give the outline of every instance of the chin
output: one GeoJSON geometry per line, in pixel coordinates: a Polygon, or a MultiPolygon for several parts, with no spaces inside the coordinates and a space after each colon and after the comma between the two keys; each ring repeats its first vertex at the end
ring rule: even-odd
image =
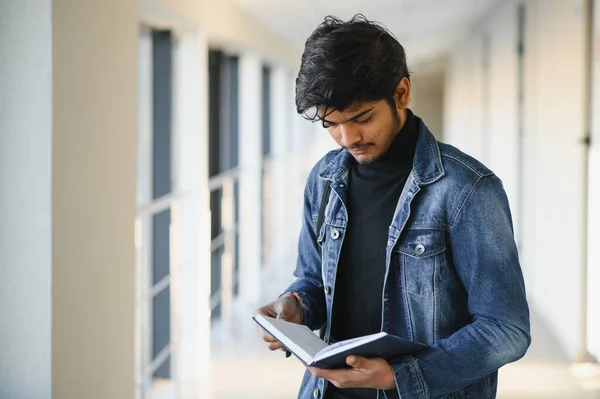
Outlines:
{"type": "Polygon", "coordinates": [[[382,154],[378,150],[375,146],[369,146],[366,151],[358,154],[352,151],[348,151],[359,164],[369,164],[375,161],[380,158],[382,154]]]}
{"type": "Polygon", "coordinates": [[[359,164],[366,165],[370,164],[377,160],[380,157],[368,154],[360,154],[362,155],[358,155],[354,156],[354,158],[359,164]]]}

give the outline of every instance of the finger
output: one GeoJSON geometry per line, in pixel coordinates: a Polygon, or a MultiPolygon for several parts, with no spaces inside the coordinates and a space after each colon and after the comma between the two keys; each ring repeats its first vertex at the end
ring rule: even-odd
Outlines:
{"type": "Polygon", "coordinates": [[[346,358],[346,363],[350,366],[355,369],[363,369],[368,368],[368,359],[359,356],[351,355],[346,358]]]}
{"type": "Polygon", "coordinates": [[[271,317],[276,317],[277,315],[276,311],[275,310],[272,306],[267,305],[260,308],[255,311],[255,316],[257,315],[261,315],[271,317]]]}
{"type": "Polygon", "coordinates": [[[322,378],[329,380],[329,381],[334,380],[338,380],[341,375],[344,371],[345,370],[331,370],[323,369],[312,367],[307,367],[307,368],[315,377],[322,378]]]}
{"type": "Polygon", "coordinates": [[[308,369],[314,376],[318,378],[322,378],[328,381],[338,388],[342,388],[355,387],[360,386],[354,382],[355,377],[353,372],[344,369],[332,370],[328,370],[308,367],[308,369]]]}
{"type": "Polygon", "coordinates": [[[268,344],[267,342],[267,347],[272,351],[278,350],[278,349],[282,348],[281,344],[278,342],[269,342],[268,344]]]}
{"type": "Polygon", "coordinates": [[[264,333],[263,332],[262,338],[264,342],[271,343],[278,342],[275,338],[268,334],[264,333]]]}
{"type": "Polygon", "coordinates": [[[265,330],[260,327],[257,326],[256,329],[257,332],[260,336],[265,342],[275,342],[276,340],[272,335],[268,334],[265,330]]]}
{"type": "Polygon", "coordinates": [[[318,378],[324,378],[323,376],[322,369],[311,367],[307,367],[307,368],[311,373],[314,376],[318,378]]]}

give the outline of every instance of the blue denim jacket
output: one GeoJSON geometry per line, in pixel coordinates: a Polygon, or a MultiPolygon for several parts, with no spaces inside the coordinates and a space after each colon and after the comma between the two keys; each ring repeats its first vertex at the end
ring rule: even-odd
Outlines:
{"type": "MultiPolygon", "coordinates": [[[[437,142],[420,118],[416,118],[419,132],[413,166],[390,223],[386,251],[386,272],[382,296],[381,330],[430,345],[429,349],[391,364],[396,379],[396,390],[378,392],[380,398],[424,399],[429,398],[494,398],[496,394],[498,368],[524,356],[530,344],[529,312],[523,278],[516,246],[508,201],[500,179],[479,162],[451,146],[437,142]]],[[[330,341],[332,306],[335,295],[336,272],[349,215],[346,207],[348,182],[351,154],[340,149],[330,152],[317,163],[309,175],[305,191],[303,218],[295,280],[285,292],[297,292],[301,297],[305,324],[313,330],[320,329],[320,335],[326,342],[330,341]],[[332,181],[322,229],[315,231],[326,180],[332,181]]],[[[306,371],[298,398],[321,398],[328,383],[306,371]]]]}

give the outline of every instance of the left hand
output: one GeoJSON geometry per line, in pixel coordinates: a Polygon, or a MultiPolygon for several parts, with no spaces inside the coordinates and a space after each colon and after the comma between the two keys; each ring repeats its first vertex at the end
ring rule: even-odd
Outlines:
{"type": "Polygon", "coordinates": [[[370,359],[357,356],[348,356],[346,359],[347,364],[353,368],[349,369],[338,369],[330,370],[308,367],[308,370],[316,377],[325,379],[329,381],[338,388],[372,388],[386,390],[395,389],[396,387],[394,374],[389,364],[384,359],[378,358],[374,358],[370,359]]]}

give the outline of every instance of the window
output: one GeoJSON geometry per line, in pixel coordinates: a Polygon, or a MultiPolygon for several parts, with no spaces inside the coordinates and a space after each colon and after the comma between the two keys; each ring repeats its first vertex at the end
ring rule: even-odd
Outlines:
{"type": "Polygon", "coordinates": [[[239,130],[238,57],[219,50],[210,50],[209,55],[209,176],[211,180],[210,206],[211,210],[211,317],[214,321],[221,316],[223,303],[231,300],[231,296],[239,293],[239,236],[236,228],[239,218],[239,190],[237,169],[239,160],[238,153],[239,130]],[[224,286],[223,276],[231,273],[231,286],[224,286]]]}
{"type": "Polygon", "coordinates": [[[172,339],[171,288],[171,207],[174,200],[172,183],[172,95],[174,38],[170,31],[143,28],[140,34],[139,61],[139,103],[138,162],[138,213],[137,228],[139,285],[137,311],[139,322],[138,387],[138,396],[145,397],[159,385],[169,385],[172,381],[171,359],[174,349],[171,344],[172,339]]]}
{"type": "Polygon", "coordinates": [[[262,179],[262,216],[261,220],[262,252],[261,257],[263,267],[270,266],[272,249],[271,230],[271,212],[268,210],[272,209],[272,196],[271,192],[272,188],[272,167],[273,163],[271,157],[271,70],[268,66],[264,65],[262,69],[262,149],[263,158],[262,179]]]}

